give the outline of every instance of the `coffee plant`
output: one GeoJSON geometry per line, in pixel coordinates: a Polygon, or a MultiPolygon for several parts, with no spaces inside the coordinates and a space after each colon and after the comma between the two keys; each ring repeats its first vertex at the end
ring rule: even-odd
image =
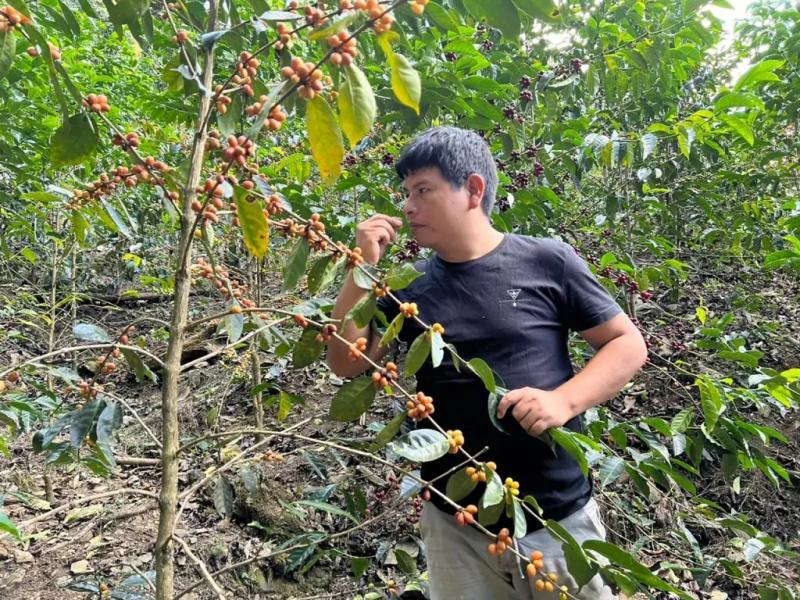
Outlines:
{"type": "MultiPolygon", "coordinates": [[[[435,494],[454,508],[456,524],[485,534],[488,554],[513,553],[537,591],[572,599],[595,574],[629,597],[791,599],[799,596],[800,524],[798,520],[800,368],[797,291],[800,268],[799,88],[800,12],[788,2],[754,2],[729,46],[713,7],[731,8],[725,0],[585,2],[581,0],[318,0],[177,0],[10,0],[0,8],[0,295],[0,451],[9,461],[1,476],[7,506],[0,505],[0,549],[13,548],[16,563],[40,554],[50,532],[35,525],[66,513],[64,524],[96,518],[113,496],[147,500],[139,512],[159,516],[147,568],[88,571],[73,563],[66,587],[94,598],[179,598],[200,589],[218,599],[270,592],[261,565],[301,579],[323,566],[340,580],[333,593],[364,600],[427,592],[414,549],[394,538],[377,547],[363,542],[370,529],[395,524],[404,510],[412,532],[421,503],[435,494]],[[405,227],[380,264],[369,265],[353,242],[355,225],[375,212],[402,217],[394,159],[415,134],[436,123],[477,130],[490,146],[500,169],[500,187],[492,221],[499,231],[562,239],[571,244],[643,332],[651,354],[644,371],[615,398],[585,414],[585,434],[558,427],[545,433],[549,445],[562,447],[593,477],[609,528],[609,540],[579,543],[556,521],[543,519],[538,503],[464,434],[436,422],[437,398],[413,391],[408,380],[427,362],[438,368],[445,356],[486,386],[490,420],[507,389],[482,357],[461,355],[442,325],[421,320],[421,307],[395,296],[421,274],[412,264],[423,252],[405,227]],[[271,524],[251,518],[240,560],[196,537],[245,507],[251,517],[263,482],[293,460],[325,487],[287,486],[273,499],[282,518],[271,524]],[[349,273],[365,294],[346,319],[380,330],[381,345],[392,345],[408,320],[423,333],[382,365],[366,357],[367,340],[343,338],[330,296],[349,273]],[[539,550],[525,556],[513,542],[538,521],[563,547],[570,577],[560,580],[539,550]],[[345,344],[352,359],[369,363],[367,374],[344,381],[331,374],[320,359],[330,344],[345,344]],[[97,476],[109,490],[66,499],[62,483],[80,476],[97,476]],[[433,482],[422,479],[416,466],[449,453],[463,460],[433,482]],[[135,429],[153,456],[132,458],[120,450],[135,429]],[[122,482],[121,475],[131,466],[149,471],[153,487],[122,482]],[[398,302],[399,314],[390,323],[376,308],[379,297],[398,302]],[[313,396],[333,391],[322,414],[313,413],[313,396]],[[204,390],[212,373],[227,383],[204,390]],[[479,504],[460,504],[477,489],[479,504]],[[514,527],[494,528],[504,514],[514,527]],[[201,519],[198,503],[213,507],[201,519]]],[[[577,366],[591,356],[576,338],[570,351],[577,366]]]]}

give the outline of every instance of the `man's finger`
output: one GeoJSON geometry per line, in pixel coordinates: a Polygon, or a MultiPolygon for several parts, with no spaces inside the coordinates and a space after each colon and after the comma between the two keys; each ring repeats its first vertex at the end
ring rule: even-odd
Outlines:
{"type": "Polygon", "coordinates": [[[498,405],[496,413],[498,418],[503,418],[509,408],[515,405],[522,397],[522,390],[518,389],[516,390],[512,390],[505,394],[498,405]]]}

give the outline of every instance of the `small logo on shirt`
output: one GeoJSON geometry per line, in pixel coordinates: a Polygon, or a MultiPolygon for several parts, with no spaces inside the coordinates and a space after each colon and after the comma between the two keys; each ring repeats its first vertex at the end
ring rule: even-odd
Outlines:
{"type": "Polygon", "coordinates": [[[516,301],[521,292],[521,289],[508,289],[506,291],[512,301],[512,306],[514,307],[518,306],[516,301]]]}

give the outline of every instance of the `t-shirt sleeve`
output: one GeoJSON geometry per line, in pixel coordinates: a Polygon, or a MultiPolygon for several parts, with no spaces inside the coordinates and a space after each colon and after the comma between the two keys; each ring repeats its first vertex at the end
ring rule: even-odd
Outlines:
{"type": "Polygon", "coordinates": [[[582,331],[604,323],[622,311],[620,307],[605,288],[599,283],[584,260],[580,258],[571,246],[563,244],[564,268],[561,282],[562,302],[562,320],[572,331],[582,331]]]}

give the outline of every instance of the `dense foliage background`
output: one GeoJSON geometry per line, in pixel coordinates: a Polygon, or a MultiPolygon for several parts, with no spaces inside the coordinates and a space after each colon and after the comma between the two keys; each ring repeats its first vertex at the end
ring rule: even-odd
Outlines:
{"type": "MultiPolygon", "coordinates": [[[[262,52],[251,99],[237,83],[224,114],[211,110],[210,127],[220,138],[245,133],[257,140],[255,185],[303,218],[318,212],[333,240],[351,244],[356,223],[377,211],[400,216],[394,157],[414,134],[435,123],[475,128],[489,142],[502,174],[493,222],[499,230],[561,238],[574,246],[646,334],[651,354],[645,371],[609,404],[586,415],[589,434],[560,440],[596,472],[597,494],[609,526],[609,577],[628,594],[723,598],[796,598],[800,592],[800,462],[800,302],[800,197],[798,123],[800,103],[800,11],[788,1],[753,2],[732,43],[723,45],[721,24],[704,1],[442,0],[426,4],[422,16],[400,1],[391,33],[358,35],[357,72],[324,64],[326,108],[289,94],[281,103],[288,117],[279,130],[264,128],[244,110],[263,94],[271,104],[285,89],[281,73],[295,55],[315,63],[326,56],[325,36],[302,31],[285,49],[262,52]]],[[[149,499],[136,514],[118,516],[108,490],[158,489],[160,365],[129,348],[114,373],[104,373],[94,349],[38,357],[64,348],[116,341],[135,320],[129,343],[163,359],[170,333],[169,315],[182,248],[181,214],[202,98],[216,93],[200,75],[213,48],[217,68],[212,85],[228,84],[241,54],[279,39],[278,23],[294,23],[283,2],[259,0],[221,2],[212,28],[204,2],[14,0],[9,4],[34,20],[11,28],[8,9],[0,31],[0,363],[0,451],[7,461],[1,469],[0,560],[10,562],[0,580],[10,597],[148,597],[156,505],[149,499]],[[101,175],[138,162],[128,147],[112,142],[112,133],[137,132],[139,158],[150,155],[174,168],[161,185],[125,186],[97,198],[101,175]],[[105,389],[85,405],[71,386],[101,374],[105,389]],[[110,111],[95,113],[80,102],[90,94],[107,95],[110,111]],[[119,555],[106,552],[131,527],[119,555]],[[172,41],[178,30],[187,30],[186,44],[172,41]]],[[[424,563],[416,541],[413,483],[348,448],[375,452],[398,432],[373,439],[387,422],[400,424],[383,396],[354,413],[329,414],[330,396],[347,387],[321,364],[315,338],[282,321],[251,335],[268,321],[226,312],[231,303],[198,277],[190,301],[190,321],[218,315],[185,342],[179,410],[181,442],[254,424],[311,436],[274,438],[260,461],[243,460],[204,482],[205,475],[250,451],[257,440],[240,436],[208,438],[180,457],[179,484],[210,483],[185,507],[179,535],[208,566],[235,597],[346,597],[425,593],[424,563]]],[[[201,228],[192,256],[224,265],[256,304],[317,317],[329,310],[345,265],[273,232],[268,246],[256,241],[267,221],[248,214],[235,186],[226,184],[218,223],[201,228]]],[[[382,266],[394,273],[419,251],[406,229],[382,266]]],[[[203,164],[203,180],[220,170],[212,142],[203,164]]],[[[576,365],[588,360],[590,350],[576,339],[572,351],[576,365]]],[[[365,19],[356,11],[346,22],[353,32],[365,19]]],[[[188,567],[177,578],[183,587],[194,581],[188,567]]],[[[338,3],[318,2],[322,12],[337,11],[338,3]]]]}

